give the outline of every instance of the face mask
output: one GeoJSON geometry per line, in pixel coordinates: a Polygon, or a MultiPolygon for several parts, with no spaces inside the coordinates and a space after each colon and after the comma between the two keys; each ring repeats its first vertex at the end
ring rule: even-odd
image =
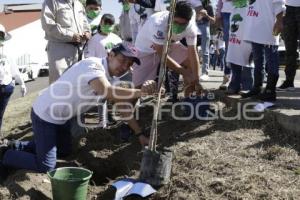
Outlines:
{"type": "Polygon", "coordinates": [[[107,34],[112,32],[114,28],[114,26],[112,25],[101,25],[101,32],[107,34]]]}
{"type": "Polygon", "coordinates": [[[87,17],[90,19],[95,19],[100,13],[100,11],[91,10],[87,12],[87,17]]]}
{"type": "Polygon", "coordinates": [[[126,12],[130,10],[130,4],[128,3],[124,3],[123,6],[123,11],[125,11],[126,12]]]}
{"type": "Polygon", "coordinates": [[[237,8],[242,8],[247,6],[247,0],[233,0],[233,2],[232,2],[234,7],[237,8]]]}
{"type": "Polygon", "coordinates": [[[181,33],[186,29],[186,25],[179,25],[175,23],[173,23],[172,26],[172,33],[176,34],[180,34],[181,33]]]}

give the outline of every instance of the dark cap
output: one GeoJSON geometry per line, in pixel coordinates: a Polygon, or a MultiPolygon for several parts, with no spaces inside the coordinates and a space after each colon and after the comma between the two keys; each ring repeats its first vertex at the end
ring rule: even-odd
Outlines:
{"type": "Polygon", "coordinates": [[[133,58],[133,60],[136,64],[140,65],[141,63],[138,57],[138,50],[132,45],[128,43],[124,42],[122,43],[117,44],[113,47],[112,51],[116,53],[118,53],[118,52],[122,54],[127,57],[133,58]]]}
{"type": "Polygon", "coordinates": [[[102,6],[102,1],[100,0],[86,0],[86,6],[91,5],[95,5],[102,6]]]}
{"type": "Polygon", "coordinates": [[[111,24],[111,25],[115,24],[115,19],[113,15],[111,14],[106,14],[108,13],[104,14],[103,15],[101,18],[100,22],[103,22],[105,24],[111,24]]]}

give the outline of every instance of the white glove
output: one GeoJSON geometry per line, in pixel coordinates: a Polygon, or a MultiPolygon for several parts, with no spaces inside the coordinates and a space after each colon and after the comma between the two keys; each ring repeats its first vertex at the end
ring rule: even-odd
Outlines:
{"type": "Polygon", "coordinates": [[[22,85],[21,88],[21,94],[23,98],[26,94],[27,92],[27,89],[25,85],[22,85]]]}

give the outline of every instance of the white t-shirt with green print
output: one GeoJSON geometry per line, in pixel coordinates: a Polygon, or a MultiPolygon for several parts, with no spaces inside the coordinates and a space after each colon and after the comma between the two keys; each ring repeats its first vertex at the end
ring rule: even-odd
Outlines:
{"type": "Polygon", "coordinates": [[[97,33],[90,39],[85,49],[84,56],[85,54],[85,58],[92,57],[96,57],[101,58],[106,57],[108,52],[110,52],[110,51],[114,45],[115,45],[122,42],[121,38],[117,35],[113,33],[111,33],[107,35],[102,35],[98,33],[97,33]]]}

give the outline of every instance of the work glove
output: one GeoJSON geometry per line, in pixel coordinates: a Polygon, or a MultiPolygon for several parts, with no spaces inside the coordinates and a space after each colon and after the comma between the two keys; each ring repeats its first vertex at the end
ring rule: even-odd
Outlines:
{"type": "Polygon", "coordinates": [[[23,98],[26,94],[27,92],[27,89],[25,85],[22,85],[21,88],[21,94],[23,98]]]}

